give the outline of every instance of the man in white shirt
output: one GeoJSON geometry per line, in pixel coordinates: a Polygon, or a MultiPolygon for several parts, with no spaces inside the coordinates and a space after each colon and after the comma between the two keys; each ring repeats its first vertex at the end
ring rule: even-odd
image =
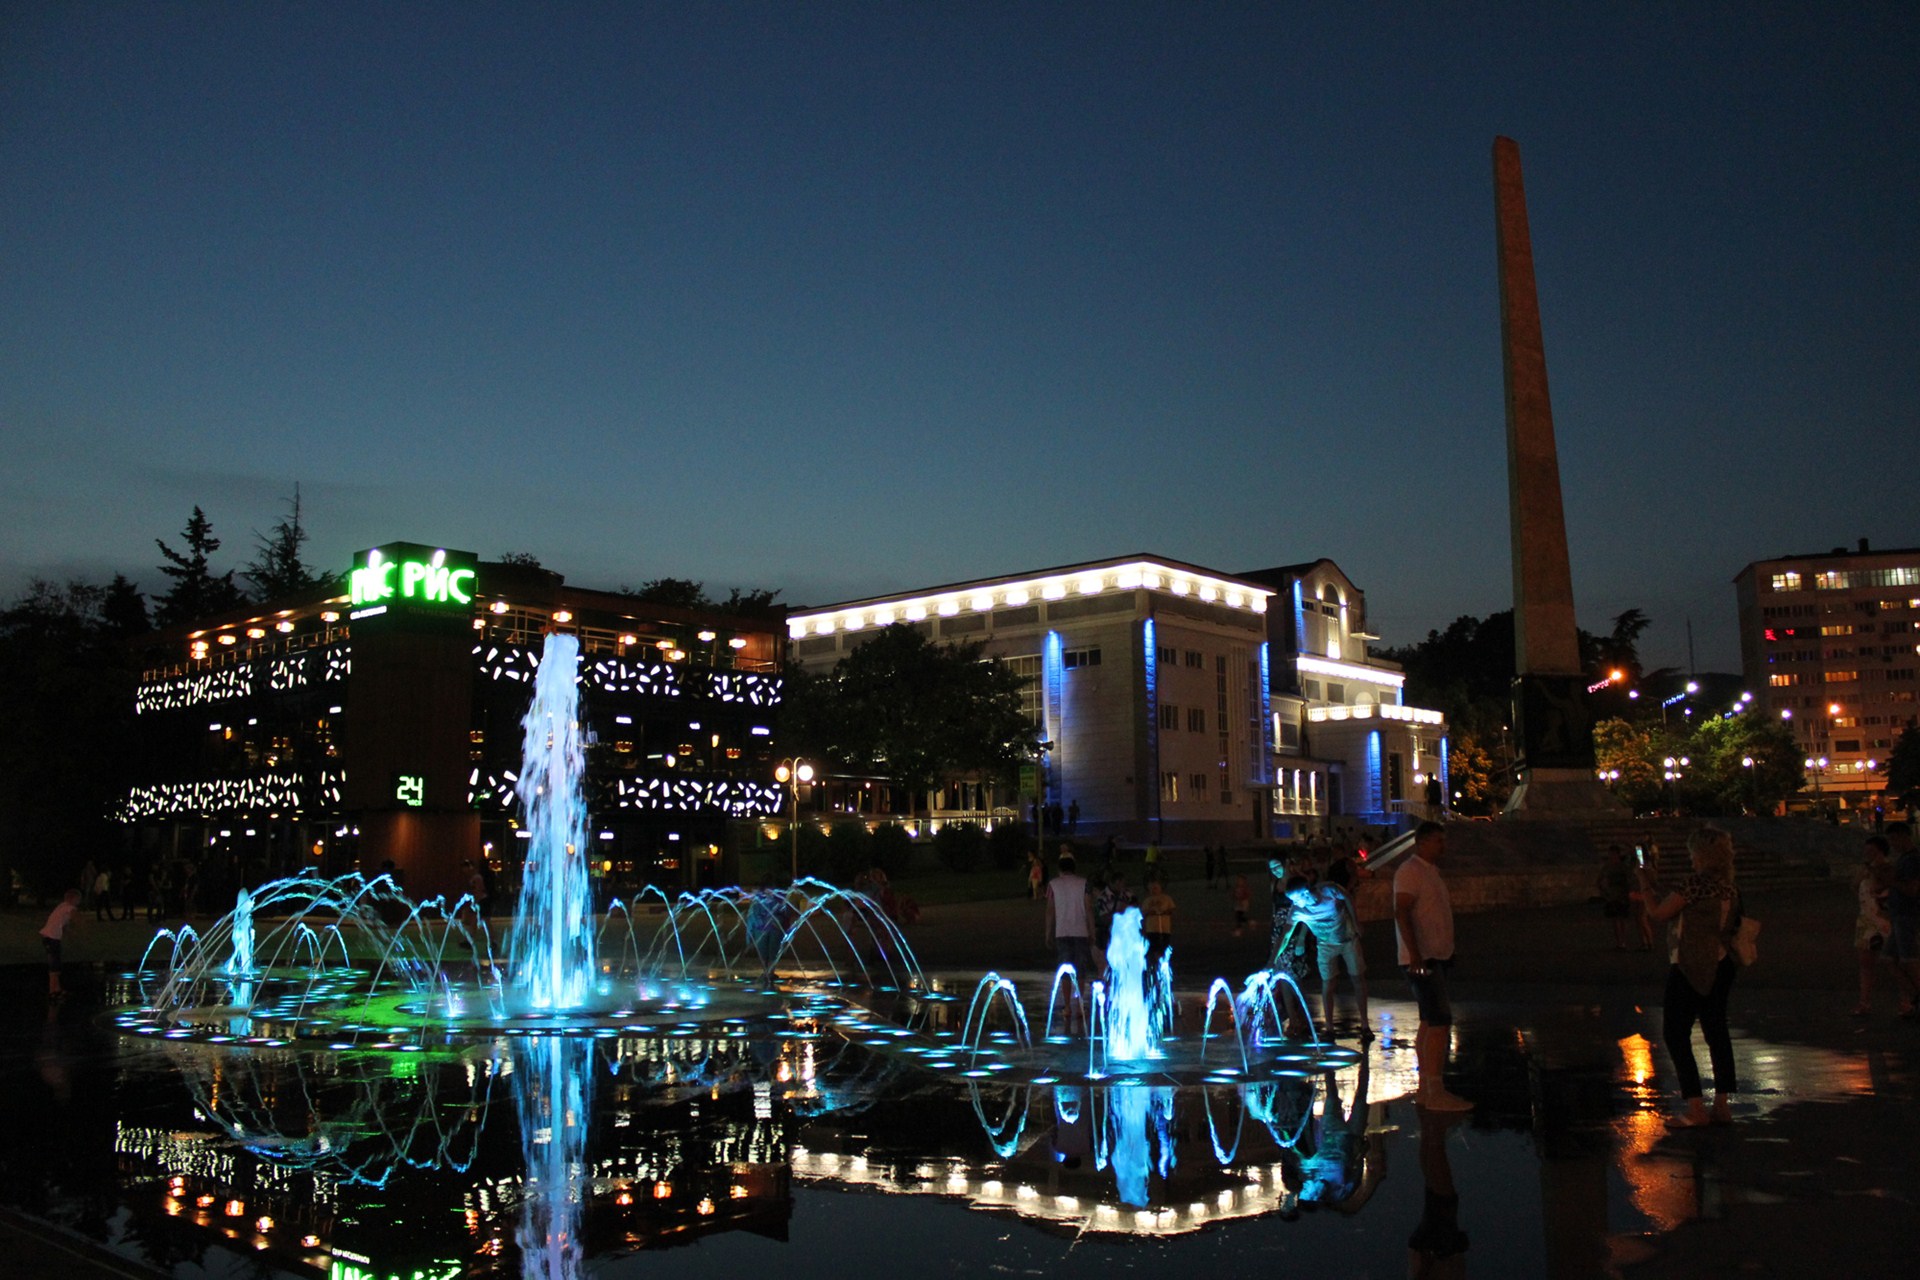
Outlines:
{"type": "Polygon", "coordinates": [[[1097,976],[1092,947],[1092,926],[1093,914],[1090,889],[1085,878],[1077,874],[1075,860],[1069,851],[1059,855],[1058,874],[1047,884],[1045,941],[1056,949],[1057,963],[1073,967],[1084,991],[1087,983],[1097,976]]]}
{"type": "Polygon", "coordinates": [[[1446,975],[1454,954],[1453,919],[1448,891],[1437,865],[1444,852],[1445,830],[1440,824],[1428,820],[1417,827],[1412,855],[1405,859],[1392,880],[1399,962],[1408,978],[1419,1009],[1419,1027],[1416,1038],[1416,1059],[1420,1074],[1416,1105],[1434,1111],[1469,1111],[1473,1104],[1445,1089],[1444,1076],[1452,1022],[1446,975]]]}

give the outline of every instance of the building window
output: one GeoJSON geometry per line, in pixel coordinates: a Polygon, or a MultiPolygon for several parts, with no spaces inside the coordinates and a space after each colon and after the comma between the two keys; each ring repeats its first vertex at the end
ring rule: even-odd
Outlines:
{"type": "Polygon", "coordinates": [[[1331,703],[1343,705],[1346,701],[1346,690],[1344,684],[1340,683],[1329,682],[1326,687],[1326,700],[1331,703]]]}
{"type": "Polygon", "coordinates": [[[1204,656],[1201,651],[1188,649],[1184,653],[1184,665],[1189,668],[1205,668],[1204,656]]]}
{"type": "Polygon", "coordinates": [[[1170,646],[1163,646],[1156,649],[1158,665],[1171,667],[1177,664],[1177,649],[1170,646]]]}
{"type": "Polygon", "coordinates": [[[1219,801],[1224,805],[1231,805],[1233,802],[1233,795],[1230,789],[1226,785],[1223,777],[1222,784],[1219,790],[1219,801]]]}
{"type": "Polygon", "coordinates": [[[1159,728],[1163,730],[1175,731],[1179,730],[1179,708],[1171,704],[1162,704],[1159,709],[1158,717],[1159,721],[1159,728]]]}
{"type": "Polygon", "coordinates": [[[1187,720],[1187,729],[1192,732],[1205,732],[1205,724],[1206,716],[1204,708],[1195,708],[1188,709],[1187,720]]]}
{"type": "Polygon", "coordinates": [[[1299,725],[1291,720],[1281,720],[1279,724],[1278,740],[1279,746],[1297,748],[1300,744],[1299,725]]]}
{"type": "Polygon", "coordinates": [[[1859,740],[1840,740],[1836,739],[1833,745],[1834,752],[1849,753],[1857,753],[1861,749],[1859,740]]]}
{"type": "Polygon", "coordinates": [[[1821,636],[1845,636],[1854,634],[1855,628],[1850,624],[1823,625],[1820,630],[1821,636]]]}
{"type": "Polygon", "coordinates": [[[1825,681],[1829,683],[1841,683],[1858,682],[1860,673],[1856,670],[1833,670],[1825,673],[1825,681]]]}
{"type": "Polygon", "coordinates": [[[1098,646],[1085,648],[1066,650],[1064,654],[1064,668],[1069,669],[1101,665],[1101,651],[1098,646]]]}
{"type": "Polygon", "coordinates": [[[1802,589],[1802,575],[1797,572],[1783,572],[1772,575],[1772,590],[1777,592],[1788,591],[1797,591],[1802,589]]]}
{"type": "Polygon", "coordinates": [[[1303,683],[1303,693],[1308,699],[1318,700],[1321,696],[1321,688],[1318,680],[1308,680],[1303,683]]]}
{"type": "Polygon", "coordinates": [[[1191,776],[1192,792],[1196,798],[1204,797],[1208,790],[1208,779],[1205,773],[1196,773],[1191,776]]]}
{"type": "Polygon", "coordinates": [[[1175,802],[1179,801],[1179,776],[1177,772],[1164,772],[1161,776],[1161,797],[1163,801],[1175,802]]]}
{"type": "Polygon", "coordinates": [[[1795,673],[1774,673],[1769,676],[1770,685],[1776,687],[1790,686],[1799,682],[1799,675],[1795,673]]]}

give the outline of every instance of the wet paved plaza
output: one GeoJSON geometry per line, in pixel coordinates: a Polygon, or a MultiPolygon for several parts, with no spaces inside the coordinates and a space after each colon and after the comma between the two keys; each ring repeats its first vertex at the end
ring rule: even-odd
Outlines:
{"type": "MultiPolygon", "coordinates": [[[[1660,1038],[1655,958],[1585,953],[1560,981],[1461,980],[1451,1086],[1477,1103],[1471,1116],[1442,1121],[1412,1108],[1412,1011],[1395,976],[1375,976],[1375,1040],[1362,1061],[1251,1085],[1168,1088],[958,1081],[833,1033],[779,1040],[607,1037],[579,1047],[594,1080],[578,1192],[583,1202],[576,1256],[586,1275],[627,1277],[776,1271],[797,1276],[897,1273],[904,1264],[934,1274],[1409,1274],[1628,1276],[1827,1274],[1841,1268],[1904,1269],[1920,1178],[1910,1157],[1918,1028],[1887,1017],[1855,1021],[1784,938],[1732,1002],[1742,1091],[1731,1128],[1673,1131],[1674,1080],[1660,1038]]],[[[0,1051],[0,1202],[64,1246],[122,1258],[132,1274],[384,1277],[523,1274],[529,1155],[513,1093],[528,1072],[519,1046],[495,1041],[414,1056],[299,1053],[159,1043],[121,1035],[104,1011],[127,993],[104,966],[50,1011],[32,965],[0,968],[6,1013],[0,1051]]],[[[35,1266],[25,1244],[9,1253],[15,1268],[35,1266]]],[[[943,969],[957,989],[979,972],[943,969]]],[[[1526,927],[1565,931],[1547,914],[1526,927]]]]}

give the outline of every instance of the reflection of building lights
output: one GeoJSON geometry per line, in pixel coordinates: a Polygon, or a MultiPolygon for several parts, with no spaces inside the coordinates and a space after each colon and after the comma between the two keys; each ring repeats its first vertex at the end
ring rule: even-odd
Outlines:
{"type": "Polygon", "coordinates": [[[630,1206],[633,1202],[633,1195],[629,1192],[623,1191],[615,1197],[615,1203],[620,1206],[630,1206]]]}
{"type": "Polygon", "coordinates": [[[506,614],[510,608],[509,604],[503,600],[495,600],[489,607],[490,612],[497,616],[506,614]]]}
{"type": "Polygon", "coordinates": [[[742,1200],[747,1198],[749,1194],[748,1190],[745,1186],[738,1184],[734,1184],[729,1187],[729,1199],[742,1200]]]}
{"type": "Polygon", "coordinates": [[[235,1199],[227,1202],[225,1206],[225,1215],[231,1217],[242,1217],[246,1211],[245,1202],[235,1199]]]}
{"type": "Polygon", "coordinates": [[[661,1200],[672,1198],[672,1185],[667,1182],[659,1182],[654,1185],[652,1192],[653,1199],[661,1200]]]}
{"type": "Polygon", "coordinates": [[[195,1203],[197,1207],[204,1208],[211,1207],[215,1202],[215,1197],[210,1194],[203,1194],[197,1197],[195,1203]]]}
{"type": "Polygon", "coordinates": [[[696,1205],[696,1212],[702,1216],[711,1216],[715,1211],[716,1206],[711,1198],[704,1198],[696,1205]]]}
{"type": "Polygon", "coordinates": [[[310,1234],[302,1237],[300,1243],[303,1248],[311,1249],[319,1247],[320,1243],[320,1238],[316,1235],[310,1234]]]}
{"type": "Polygon", "coordinates": [[[569,610],[564,609],[554,610],[551,620],[557,624],[563,624],[570,623],[573,619],[573,613],[569,610]]]}
{"type": "Polygon", "coordinates": [[[263,1215],[256,1220],[254,1225],[257,1230],[263,1233],[273,1231],[275,1224],[274,1219],[269,1216],[263,1215]]]}

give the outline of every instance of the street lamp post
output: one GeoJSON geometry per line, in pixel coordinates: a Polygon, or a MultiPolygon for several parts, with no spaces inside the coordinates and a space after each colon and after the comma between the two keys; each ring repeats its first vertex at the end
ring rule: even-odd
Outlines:
{"type": "Polygon", "coordinates": [[[798,789],[801,784],[811,782],[815,776],[814,766],[802,759],[795,757],[782,762],[775,770],[776,780],[789,788],[791,803],[790,833],[791,849],[791,883],[798,883],[798,789]]]}
{"type": "Polygon", "coordinates": [[[1827,767],[1829,762],[1826,756],[1806,758],[1804,763],[1807,770],[1813,776],[1816,812],[1824,813],[1824,805],[1821,798],[1821,788],[1822,776],[1827,767]]]}

